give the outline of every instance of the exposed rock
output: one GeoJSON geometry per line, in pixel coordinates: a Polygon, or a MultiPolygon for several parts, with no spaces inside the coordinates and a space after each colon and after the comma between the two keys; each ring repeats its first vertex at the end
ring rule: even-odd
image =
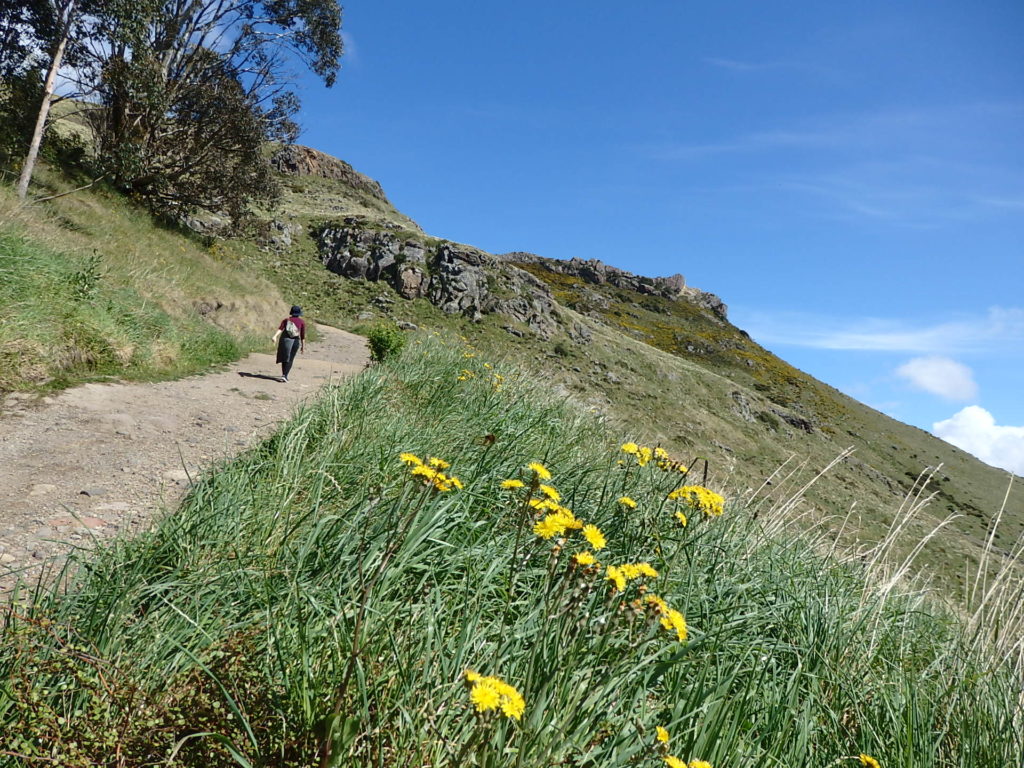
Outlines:
{"type": "Polygon", "coordinates": [[[382,201],[388,202],[380,184],[376,181],[358,172],[347,163],[341,160],[314,149],[297,144],[283,147],[271,157],[271,164],[278,172],[299,176],[313,176],[341,181],[351,187],[382,201]]]}
{"type": "Polygon", "coordinates": [[[776,408],[772,408],[771,412],[792,426],[810,434],[814,432],[814,424],[808,419],[788,411],[776,408]]]}
{"type": "Polygon", "coordinates": [[[748,422],[753,422],[755,418],[752,413],[749,401],[742,392],[737,390],[731,392],[731,396],[736,405],[735,410],[738,415],[744,420],[748,422]]]}
{"type": "Polygon", "coordinates": [[[478,322],[486,314],[500,313],[525,324],[541,338],[547,339],[557,331],[559,319],[554,301],[546,284],[528,273],[475,248],[446,242],[428,245],[399,231],[388,231],[367,227],[365,221],[349,216],[341,222],[327,222],[311,231],[323,262],[328,269],[349,278],[386,282],[405,299],[425,298],[446,313],[462,315],[478,322]]]}
{"type": "Polygon", "coordinates": [[[605,264],[599,260],[574,258],[567,261],[548,259],[528,252],[511,252],[499,256],[503,261],[514,263],[539,263],[554,272],[574,276],[592,284],[607,284],[644,295],[659,296],[674,300],[684,300],[707,309],[723,320],[727,318],[727,306],[718,296],[686,285],[684,276],[678,273],[668,277],[645,277],[605,264]]]}

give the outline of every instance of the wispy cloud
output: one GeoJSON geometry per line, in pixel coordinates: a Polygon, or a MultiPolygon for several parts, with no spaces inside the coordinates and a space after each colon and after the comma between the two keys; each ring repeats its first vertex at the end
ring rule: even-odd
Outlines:
{"type": "Polygon", "coordinates": [[[915,388],[949,400],[960,401],[974,400],[979,392],[971,368],[947,357],[940,356],[914,357],[896,369],[896,375],[907,381],[915,388]]]}
{"type": "Polygon", "coordinates": [[[982,103],[942,107],[827,115],[790,125],[737,134],[709,142],[692,141],[663,144],[648,151],[658,161],[688,163],[742,161],[751,185],[758,185],[763,194],[785,193],[804,200],[803,215],[834,219],[866,219],[914,227],[936,227],[953,220],[967,220],[1012,215],[1024,209],[1024,167],[1017,155],[1016,127],[1024,116],[1024,104],[982,103]]]}
{"type": "Polygon", "coordinates": [[[913,325],[900,321],[874,318],[842,321],[832,318],[814,317],[800,313],[787,313],[779,315],[752,313],[741,319],[749,333],[761,343],[834,350],[899,352],[923,354],[982,354],[995,351],[1001,354],[1024,354],[1024,308],[991,308],[985,316],[970,317],[929,325],[913,325]]]}

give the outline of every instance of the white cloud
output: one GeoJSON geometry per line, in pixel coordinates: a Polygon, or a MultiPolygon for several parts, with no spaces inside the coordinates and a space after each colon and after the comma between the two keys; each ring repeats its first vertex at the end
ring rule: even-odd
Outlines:
{"type": "Polygon", "coordinates": [[[933,424],[933,432],[942,439],[972,454],[986,463],[1008,470],[1018,475],[1024,476],[1024,426],[998,426],[992,414],[979,406],[973,405],[964,408],[949,419],[933,424]]]}
{"type": "MultiPolygon", "coordinates": [[[[1009,350],[1024,350],[1024,309],[993,307],[983,316],[968,317],[927,326],[911,326],[902,321],[875,319],[840,321],[833,318],[809,316],[803,313],[772,314],[749,313],[740,320],[755,339],[761,342],[833,350],[906,352],[928,354],[983,353],[993,351],[1005,356],[1009,350]]],[[[742,310],[733,310],[733,316],[743,315],[742,310]]]]}
{"type": "Polygon", "coordinates": [[[976,398],[979,391],[970,368],[947,357],[930,356],[913,358],[895,370],[896,374],[905,379],[916,388],[950,400],[966,401],[976,398]]]}

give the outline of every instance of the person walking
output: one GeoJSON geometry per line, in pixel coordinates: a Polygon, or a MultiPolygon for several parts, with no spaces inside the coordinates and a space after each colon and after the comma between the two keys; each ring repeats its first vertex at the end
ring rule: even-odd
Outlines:
{"type": "Polygon", "coordinates": [[[290,316],[282,320],[278,330],[273,338],[277,346],[277,353],[276,362],[282,365],[282,374],[280,381],[286,383],[296,355],[300,351],[304,352],[305,324],[302,318],[302,307],[295,305],[291,307],[290,316]]]}

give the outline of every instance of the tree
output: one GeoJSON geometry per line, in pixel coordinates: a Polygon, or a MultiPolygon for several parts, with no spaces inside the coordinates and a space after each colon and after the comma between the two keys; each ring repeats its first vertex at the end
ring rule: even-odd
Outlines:
{"type": "Polygon", "coordinates": [[[298,132],[292,118],[299,105],[288,80],[288,67],[298,62],[320,76],[329,87],[334,81],[343,47],[340,36],[341,11],[336,0],[157,0],[144,15],[136,11],[129,23],[117,7],[97,24],[110,53],[101,73],[99,93],[103,109],[96,113],[99,153],[115,184],[146,201],[156,210],[178,216],[196,208],[226,212],[236,221],[250,201],[269,201],[275,188],[262,149],[267,141],[292,141],[298,132]]]}

